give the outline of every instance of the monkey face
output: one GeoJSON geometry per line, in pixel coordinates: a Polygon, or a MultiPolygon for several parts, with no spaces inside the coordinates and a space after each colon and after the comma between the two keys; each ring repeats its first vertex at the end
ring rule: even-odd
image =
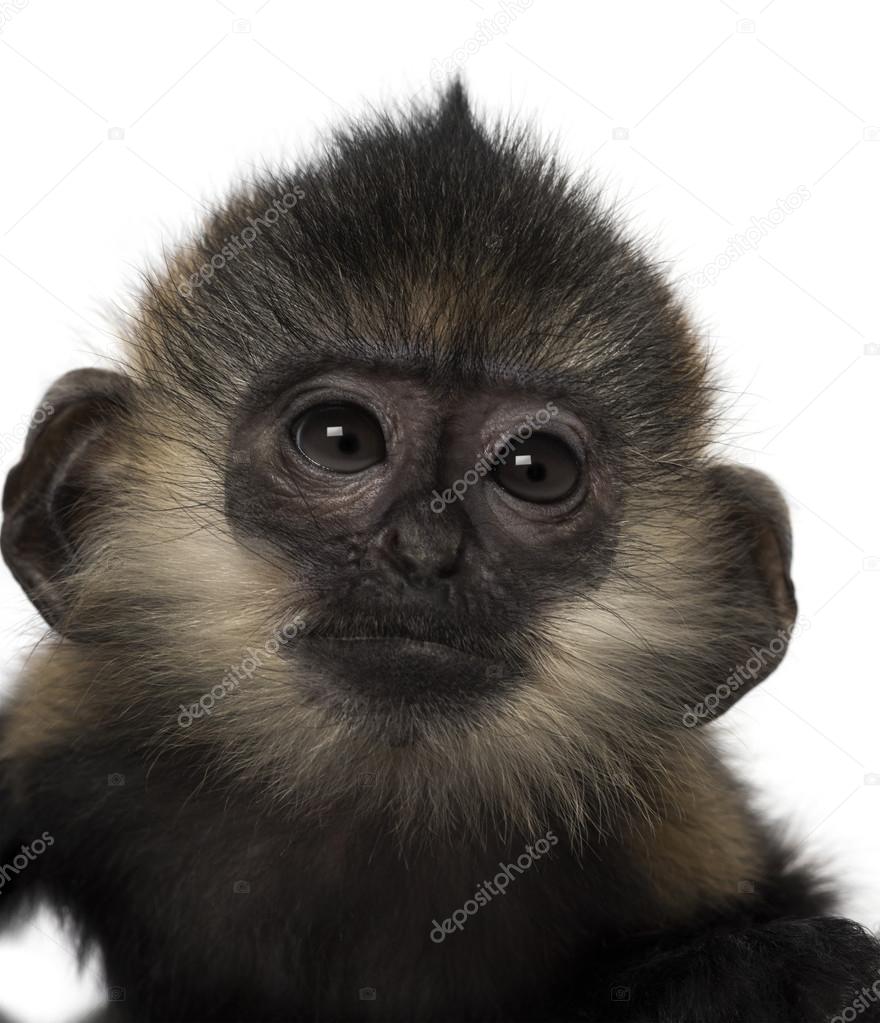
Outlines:
{"type": "Polygon", "coordinates": [[[227,514],[245,543],[254,542],[287,560],[302,589],[311,627],[285,654],[316,671],[309,698],[328,701],[358,717],[404,707],[419,715],[466,715],[512,688],[529,669],[534,622],[568,584],[570,593],[596,582],[608,566],[608,538],[613,526],[607,473],[598,454],[593,455],[590,428],[574,409],[560,408],[546,395],[526,394],[496,382],[479,387],[461,381],[453,386],[399,368],[347,369],[310,374],[237,425],[226,488],[227,514]],[[553,589],[541,585],[552,571],[553,589]]]}
{"type": "Polygon", "coordinates": [[[591,789],[607,802],[618,788],[636,796],[651,768],[647,750],[698,742],[686,712],[726,685],[702,721],[724,710],[778,664],[796,610],[788,574],[790,543],[784,502],[764,477],[712,462],[712,384],[697,337],[659,270],[621,233],[593,193],[570,182],[526,134],[480,127],[456,93],[437,110],[340,134],[331,153],[288,178],[264,180],[220,211],[163,276],[150,280],[131,328],[125,374],[86,372],[64,377],[47,398],[55,413],[34,431],[6,489],[2,553],[60,639],[54,655],[72,706],[86,705],[96,720],[117,715],[123,699],[144,742],[203,743],[226,765],[277,791],[350,792],[360,771],[375,774],[374,799],[446,809],[474,800],[526,819],[551,803],[578,819],[591,789]],[[254,236],[196,289],[192,272],[249,229],[254,236]],[[178,708],[201,706],[208,692],[214,701],[196,731],[177,728],[178,708]],[[259,232],[260,214],[293,193],[303,198],[259,232]],[[295,618],[295,639],[277,632],[295,618]],[[741,674],[758,650],[760,669],[741,674]]]}

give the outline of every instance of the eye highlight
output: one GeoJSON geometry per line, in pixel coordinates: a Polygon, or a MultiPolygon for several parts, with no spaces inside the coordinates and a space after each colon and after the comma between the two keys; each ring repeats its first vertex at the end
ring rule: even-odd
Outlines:
{"type": "Polygon", "coordinates": [[[296,447],[303,456],[324,469],[341,474],[349,474],[361,472],[384,460],[386,453],[385,437],[380,423],[372,413],[357,405],[349,403],[329,403],[313,407],[296,420],[291,430],[296,447]]]}
{"type": "Polygon", "coordinates": [[[580,460],[570,446],[558,437],[550,433],[538,432],[525,442],[516,445],[514,452],[506,462],[493,470],[492,476],[497,484],[519,499],[533,503],[546,504],[560,501],[569,496],[576,488],[581,477],[582,467],[580,460]]]}

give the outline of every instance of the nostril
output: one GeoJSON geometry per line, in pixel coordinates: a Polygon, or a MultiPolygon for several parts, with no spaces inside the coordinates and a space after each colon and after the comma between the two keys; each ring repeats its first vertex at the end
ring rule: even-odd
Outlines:
{"type": "Polygon", "coordinates": [[[412,568],[410,560],[401,549],[399,531],[395,528],[389,528],[381,532],[377,546],[379,553],[386,561],[391,563],[395,568],[409,572],[412,568]]]}
{"type": "Polygon", "coordinates": [[[417,570],[417,565],[401,548],[399,531],[393,527],[389,527],[381,532],[378,538],[377,551],[383,561],[401,575],[408,578],[417,570]]]}
{"type": "Polygon", "coordinates": [[[411,585],[426,589],[442,580],[445,584],[457,570],[460,558],[460,547],[459,538],[436,537],[412,530],[406,535],[398,526],[388,526],[377,538],[377,550],[384,562],[411,585]]]}
{"type": "Polygon", "coordinates": [[[447,551],[444,556],[438,557],[434,571],[436,576],[441,579],[447,579],[455,574],[459,566],[461,553],[459,549],[452,551],[447,551]]]}

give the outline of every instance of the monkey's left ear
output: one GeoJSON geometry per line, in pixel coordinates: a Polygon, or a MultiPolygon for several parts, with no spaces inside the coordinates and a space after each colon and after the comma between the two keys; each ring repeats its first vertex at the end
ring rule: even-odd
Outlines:
{"type": "MultiPolygon", "coordinates": [[[[740,662],[745,676],[739,678],[735,698],[739,698],[771,674],[782,660],[797,616],[797,605],[790,573],[792,554],[792,538],[787,504],[777,486],[761,472],[741,466],[715,465],[709,469],[709,485],[714,496],[720,503],[724,525],[722,542],[724,572],[736,605],[750,608],[755,613],[752,622],[744,628],[749,637],[740,662]]],[[[736,699],[721,701],[719,712],[731,705],[736,699]]]]}
{"type": "Polygon", "coordinates": [[[78,558],[85,519],[100,490],[100,465],[96,453],[101,441],[127,411],[130,381],[120,374],[94,369],[69,372],[52,386],[34,416],[21,461],[9,472],[3,497],[3,523],[0,542],[3,557],[22,588],[50,626],[63,632],[67,600],[65,583],[78,558]]]}

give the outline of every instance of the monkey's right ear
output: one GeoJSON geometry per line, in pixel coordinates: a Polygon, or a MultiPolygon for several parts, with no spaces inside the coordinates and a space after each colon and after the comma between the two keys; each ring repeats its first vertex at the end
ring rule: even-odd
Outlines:
{"type": "Polygon", "coordinates": [[[3,557],[22,588],[49,625],[62,633],[66,609],[65,582],[78,560],[84,521],[100,492],[101,470],[97,450],[102,440],[127,412],[131,382],[120,374],[94,369],[69,372],[52,386],[34,416],[21,461],[9,472],[3,497],[3,521],[0,543],[3,557]]]}

